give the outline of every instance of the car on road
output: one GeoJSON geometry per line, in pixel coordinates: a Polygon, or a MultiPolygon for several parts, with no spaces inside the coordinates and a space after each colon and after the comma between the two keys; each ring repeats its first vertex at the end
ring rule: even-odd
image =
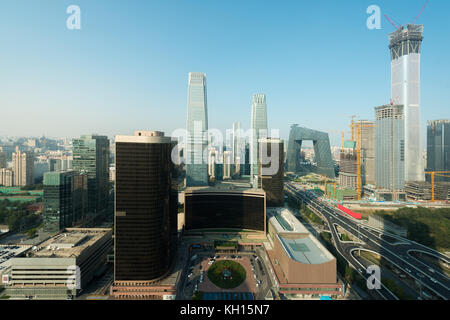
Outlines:
{"type": "Polygon", "coordinates": [[[429,271],[433,273],[435,272],[435,270],[431,268],[428,268],[428,272],[429,271]]]}
{"type": "Polygon", "coordinates": [[[409,273],[411,273],[411,270],[407,268],[405,268],[405,271],[409,273]]]}
{"type": "Polygon", "coordinates": [[[430,276],[430,280],[434,283],[436,284],[437,282],[437,280],[431,277],[430,276]]]}

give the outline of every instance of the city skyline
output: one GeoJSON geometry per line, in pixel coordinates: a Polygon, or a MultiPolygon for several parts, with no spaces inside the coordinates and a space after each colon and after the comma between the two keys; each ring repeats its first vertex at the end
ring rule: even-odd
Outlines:
{"type": "MultiPolygon", "coordinates": [[[[268,99],[271,128],[280,128],[280,137],[286,140],[291,122],[286,124],[285,115],[323,131],[338,130],[348,126],[350,114],[359,114],[361,119],[374,119],[373,107],[390,102],[388,35],[395,29],[384,19],[381,30],[369,30],[366,26],[368,2],[337,5],[328,1],[322,1],[344,23],[336,30],[316,24],[314,19],[325,19],[329,14],[320,5],[287,3],[288,10],[278,8],[272,2],[261,7],[254,7],[255,2],[241,4],[241,11],[233,15],[234,2],[220,5],[176,3],[158,4],[108,4],[111,14],[104,14],[100,1],[93,3],[79,1],[83,19],[82,30],[72,31],[65,28],[65,1],[60,6],[39,5],[39,11],[48,21],[44,24],[38,19],[27,19],[23,9],[25,2],[18,1],[6,5],[0,20],[0,26],[4,23],[17,29],[18,39],[5,38],[7,50],[1,54],[4,61],[14,58],[20,64],[4,68],[4,85],[0,92],[0,102],[6,118],[16,118],[25,111],[29,115],[20,122],[12,121],[0,127],[0,135],[57,136],[75,137],[81,134],[96,132],[112,137],[136,128],[155,128],[169,133],[185,126],[185,74],[194,70],[208,73],[209,85],[210,127],[224,130],[239,120],[244,128],[249,127],[251,95],[257,92],[266,92],[268,99]],[[193,27],[188,25],[185,30],[167,26],[161,18],[152,20],[155,25],[164,26],[157,37],[153,34],[148,23],[144,23],[144,15],[154,16],[154,11],[144,9],[153,9],[162,14],[179,17],[177,9],[185,9],[195,17],[217,20],[220,12],[230,14],[236,27],[225,29],[229,22],[220,18],[211,30],[199,30],[205,41],[194,41],[181,51],[179,45],[186,45],[186,41],[176,41],[193,27]],[[314,41],[325,32],[330,33],[332,46],[338,33],[351,35],[352,41],[340,38],[341,46],[334,53],[334,58],[343,61],[339,65],[329,63],[322,46],[314,41]],[[246,13],[253,10],[270,21],[255,28],[249,27],[245,21],[246,13]],[[122,19],[125,12],[135,13],[136,23],[126,19],[119,26],[105,24],[106,19],[113,17],[122,19]],[[233,53],[223,47],[234,43],[240,46],[240,53],[233,53]],[[143,44],[141,39],[155,36],[154,46],[143,44]],[[308,61],[318,59],[322,62],[314,72],[308,61]],[[127,39],[126,48],[117,49],[117,40],[127,39]],[[18,26],[13,18],[20,13],[26,17],[18,26]],[[100,48],[94,43],[99,37],[106,46],[100,48]],[[39,54],[39,60],[29,55],[35,48],[39,54]],[[210,40],[213,32],[217,33],[221,41],[210,40]],[[50,46],[43,48],[36,40],[43,40],[50,46]],[[247,28],[239,38],[239,26],[247,28]],[[315,44],[313,49],[303,46],[310,42],[315,44]],[[349,53],[358,49],[358,58],[349,53]],[[324,87],[328,91],[326,96],[320,94],[324,87]],[[207,57],[200,49],[209,49],[207,57]],[[128,62],[131,56],[137,59],[134,63],[128,62]],[[66,117],[73,119],[69,123],[62,121],[66,117]],[[279,38],[275,37],[278,31],[284,31],[279,38]],[[351,87],[356,85],[360,88],[355,92],[351,87]],[[93,116],[84,118],[84,111],[93,116]],[[327,72],[326,79],[318,75],[327,72]],[[304,17],[307,10],[312,17],[304,17]],[[38,120],[42,127],[36,126],[38,120]],[[324,111],[317,115],[319,109],[324,111]]],[[[447,66],[438,64],[446,54],[438,35],[449,28],[439,16],[449,5],[432,1],[418,22],[425,25],[422,59],[421,125],[423,147],[425,143],[426,121],[450,117],[445,104],[450,98],[447,66]]],[[[381,10],[403,24],[411,22],[417,11],[402,9],[403,0],[392,4],[385,1],[378,1],[381,10]]],[[[340,145],[339,133],[330,133],[331,145],[340,145]]],[[[408,8],[421,7],[423,1],[408,1],[408,8]]],[[[26,3],[27,9],[38,5],[26,3]]]]}

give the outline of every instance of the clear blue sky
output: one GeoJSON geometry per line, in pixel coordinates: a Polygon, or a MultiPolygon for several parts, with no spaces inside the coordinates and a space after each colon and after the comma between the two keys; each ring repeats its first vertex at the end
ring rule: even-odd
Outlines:
{"type": "MultiPolygon", "coordinates": [[[[40,135],[70,137],[93,132],[107,135],[128,134],[137,129],[153,129],[168,132],[185,127],[188,71],[207,73],[209,126],[223,130],[231,127],[233,121],[241,121],[244,128],[249,128],[252,93],[262,92],[267,94],[269,127],[280,129],[282,137],[286,137],[292,122],[320,130],[348,130],[349,115],[358,114],[364,119],[373,119],[374,107],[390,101],[390,62],[387,36],[395,29],[382,17],[382,30],[368,30],[366,26],[366,8],[373,3],[400,24],[411,23],[426,0],[318,0],[314,1],[252,0],[150,0],[146,1],[130,0],[2,0],[0,6],[0,135],[40,135]],[[66,25],[66,9],[71,3],[81,7],[81,30],[67,30],[66,25]]],[[[422,49],[422,119],[424,132],[427,119],[450,118],[450,23],[450,1],[432,0],[418,22],[424,24],[424,39],[422,49]]],[[[339,144],[339,133],[332,133],[332,144],[339,144]]]]}

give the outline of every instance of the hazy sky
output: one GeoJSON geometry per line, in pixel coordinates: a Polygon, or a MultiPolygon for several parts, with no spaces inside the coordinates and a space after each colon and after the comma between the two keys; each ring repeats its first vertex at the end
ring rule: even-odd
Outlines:
{"type": "MultiPolygon", "coordinates": [[[[340,144],[340,135],[337,131],[348,130],[349,116],[357,113],[363,119],[373,119],[375,106],[388,103],[390,98],[390,61],[387,36],[395,29],[382,17],[382,30],[369,30],[366,26],[368,5],[377,5],[399,24],[411,23],[426,0],[318,0],[314,1],[236,0],[219,1],[213,0],[119,0],[1,0],[0,8],[0,135],[72,137],[90,133],[104,134],[111,137],[117,134],[130,134],[137,129],[160,130],[169,134],[176,128],[185,128],[188,72],[206,72],[207,78],[209,127],[224,130],[232,127],[232,121],[241,121],[243,128],[249,128],[252,93],[262,92],[267,95],[269,128],[280,129],[282,137],[287,137],[290,125],[296,123],[312,128],[331,132],[332,144],[340,144]],[[66,8],[73,3],[81,8],[81,30],[68,30],[66,8]]],[[[422,49],[422,112],[423,132],[428,119],[450,118],[450,26],[448,22],[450,2],[445,0],[431,0],[418,22],[424,24],[424,39],[422,49]]]]}

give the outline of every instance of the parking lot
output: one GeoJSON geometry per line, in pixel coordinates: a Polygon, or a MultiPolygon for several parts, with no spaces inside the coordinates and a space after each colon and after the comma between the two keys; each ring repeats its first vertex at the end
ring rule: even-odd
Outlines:
{"type": "Polygon", "coordinates": [[[0,245],[0,272],[6,267],[5,262],[21,253],[29,248],[30,246],[9,245],[0,245]]]}

